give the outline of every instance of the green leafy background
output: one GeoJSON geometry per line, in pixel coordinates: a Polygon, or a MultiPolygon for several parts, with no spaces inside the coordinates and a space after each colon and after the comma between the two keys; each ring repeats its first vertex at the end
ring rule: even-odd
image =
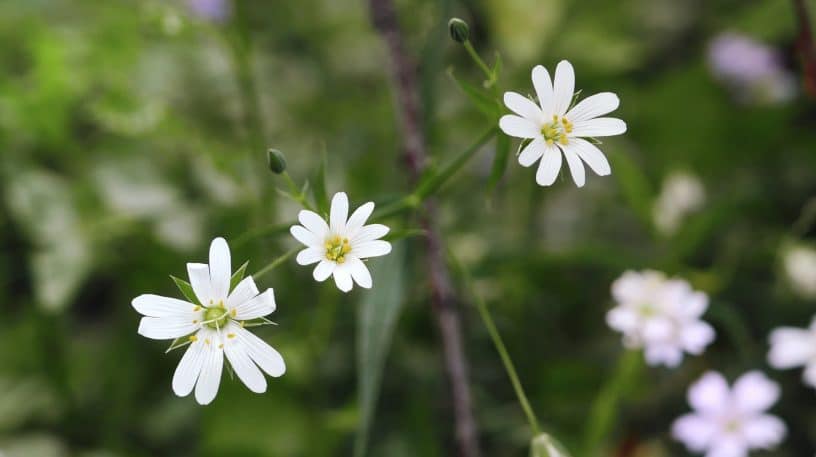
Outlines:
{"type": "MultiPolygon", "coordinates": [[[[136,334],[139,317],[129,301],[143,292],[180,296],[168,274],[184,278],[185,261],[205,262],[208,242],[217,235],[230,240],[236,268],[246,259],[251,273],[296,246],[285,231],[265,229],[294,219],[300,206],[276,192],[287,184],[266,168],[266,147],[283,150],[294,181],[330,193],[345,189],[355,206],[370,200],[385,204],[411,188],[400,154],[400,137],[385,48],[370,24],[366,2],[357,0],[236,1],[230,21],[217,24],[194,16],[182,1],[5,0],[0,5],[0,448],[6,457],[223,456],[348,456],[365,440],[367,456],[455,456],[452,410],[429,295],[421,236],[408,237],[390,257],[372,264],[375,289],[342,294],[330,283],[315,284],[308,269],[287,261],[261,279],[261,287],[274,287],[279,308],[271,318],[279,324],[255,330],[284,355],[289,371],[258,396],[225,375],[217,400],[207,408],[173,395],[169,382],[181,354],[136,334]]],[[[722,31],[739,31],[779,48],[794,72],[795,17],[788,1],[684,0],[403,0],[396,2],[409,51],[419,62],[424,127],[434,168],[464,149],[496,121],[478,69],[446,32],[451,14],[468,20],[475,47],[490,64],[502,55],[501,89],[529,92],[531,66],[571,59],[584,95],[607,90],[618,92],[629,133],[603,142],[614,172],[611,177],[588,176],[588,185],[579,191],[565,174],[550,189],[536,186],[533,171],[515,164],[516,141],[491,141],[438,194],[444,242],[475,278],[472,291],[487,300],[544,428],[580,457],[586,424],[603,422],[602,455],[648,457],[687,455],[667,434],[672,420],[688,410],[684,397],[688,384],[710,368],[734,378],[748,369],[763,369],[784,386],[782,400],[774,411],[788,423],[789,437],[778,450],[757,455],[802,457],[816,448],[816,392],[802,385],[799,372],[771,372],[765,361],[768,331],[780,325],[807,326],[816,306],[792,293],[780,270],[780,254],[790,242],[808,242],[813,230],[792,228],[816,189],[816,110],[803,94],[781,105],[747,105],[712,77],[705,59],[708,40],[722,31]],[[708,318],[719,336],[704,356],[688,358],[678,370],[639,367],[623,382],[614,382],[616,361],[624,355],[619,339],[604,323],[611,280],[630,268],[656,268],[685,277],[712,296],[708,318]],[[651,210],[664,177],[677,170],[693,172],[705,183],[707,202],[670,237],[654,229],[651,210]],[[592,402],[611,391],[618,397],[600,418],[591,414],[592,402]],[[451,74],[470,88],[461,92],[451,74]]],[[[501,364],[475,309],[465,300],[462,311],[476,415],[486,456],[527,456],[531,436],[501,364]]],[[[393,230],[416,234],[414,217],[393,217],[393,230]]]]}

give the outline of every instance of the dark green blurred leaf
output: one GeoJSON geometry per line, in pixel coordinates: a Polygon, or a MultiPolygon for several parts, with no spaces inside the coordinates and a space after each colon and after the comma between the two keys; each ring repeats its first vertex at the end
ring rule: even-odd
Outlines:
{"type": "Polygon", "coordinates": [[[312,188],[312,192],[314,197],[317,208],[322,215],[327,215],[329,212],[330,206],[326,183],[327,156],[325,150],[321,154],[320,163],[314,180],[314,184],[312,188]]]}
{"type": "Polygon", "coordinates": [[[490,194],[503,176],[506,170],[511,148],[511,139],[506,135],[500,134],[496,140],[496,149],[490,175],[487,182],[487,193],[490,194]]]}
{"type": "Polygon", "coordinates": [[[648,227],[652,227],[652,203],[654,199],[654,193],[646,177],[639,166],[624,152],[614,151],[608,154],[611,163],[612,173],[616,178],[624,197],[629,205],[644,224],[648,227]]]}

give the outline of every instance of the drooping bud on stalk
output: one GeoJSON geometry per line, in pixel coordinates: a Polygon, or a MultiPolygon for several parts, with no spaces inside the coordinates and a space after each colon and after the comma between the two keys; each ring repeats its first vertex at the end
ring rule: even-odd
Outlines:
{"type": "Polygon", "coordinates": [[[533,438],[531,445],[531,457],[570,457],[567,451],[552,437],[545,433],[543,433],[533,438]]]}
{"type": "Polygon", "coordinates": [[[469,27],[467,23],[463,20],[458,18],[451,18],[448,24],[451,37],[455,42],[461,43],[465,43],[469,38],[469,27]]]}
{"type": "Polygon", "coordinates": [[[271,171],[277,174],[281,174],[286,170],[287,164],[283,153],[276,149],[270,147],[267,152],[268,165],[271,171]]]}

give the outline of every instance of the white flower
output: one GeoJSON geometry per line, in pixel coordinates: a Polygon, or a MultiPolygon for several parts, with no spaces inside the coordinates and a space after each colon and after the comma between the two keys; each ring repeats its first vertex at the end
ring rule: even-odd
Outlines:
{"type": "Polygon", "coordinates": [[[333,275],[337,287],[345,293],[353,289],[353,282],[364,288],[372,288],[372,279],[370,273],[363,260],[367,258],[382,256],[391,252],[391,243],[378,239],[389,233],[389,228],[381,224],[364,225],[375,207],[373,201],[360,206],[348,217],[349,205],[347,196],[343,191],[334,195],[331,203],[329,224],[316,213],[306,210],[300,211],[298,218],[301,225],[292,226],[290,232],[296,239],[308,247],[298,253],[296,260],[301,265],[318,264],[313,272],[314,279],[321,282],[333,275]]]}
{"type": "Polygon", "coordinates": [[[693,290],[686,281],[678,279],[667,279],[663,273],[652,271],[637,272],[627,271],[612,284],[612,294],[618,305],[607,313],[607,323],[613,329],[624,334],[624,345],[633,348],[644,348],[645,360],[651,365],[678,366],[683,358],[683,351],[699,356],[714,339],[715,333],[712,327],[700,319],[708,306],[708,298],[704,293],[693,290]]]}
{"type": "Polygon", "coordinates": [[[618,109],[619,99],[616,94],[608,92],[600,93],[589,97],[570,108],[574,95],[575,80],[573,66],[565,59],[558,64],[553,83],[547,70],[541,64],[532,70],[532,81],[537,94],[538,104],[516,92],[505,92],[504,104],[517,115],[504,115],[498,124],[508,136],[532,140],[522,151],[518,158],[522,166],[529,167],[541,158],[536,177],[538,185],[547,186],[553,184],[559,173],[562,163],[562,151],[573,178],[578,188],[585,184],[584,160],[595,173],[601,176],[609,175],[611,170],[607,159],[595,145],[582,138],[589,138],[619,135],[627,130],[626,124],[620,119],[608,117],[599,117],[618,109]]]}
{"type": "Polygon", "coordinates": [[[173,391],[180,397],[188,396],[195,386],[195,398],[199,404],[208,405],[216,396],[220,383],[224,354],[240,380],[253,392],[264,393],[268,384],[261,370],[274,377],[284,375],[285,365],[280,353],[243,327],[243,321],[258,319],[273,312],[276,307],[273,289],[260,293],[251,276],[244,278],[230,293],[231,263],[229,247],[223,238],[216,238],[210,243],[209,264],[188,263],[187,268],[191,286],[199,303],[204,306],[178,299],[150,294],[141,295],[132,301],[132,306],[143,315],[137,333],[152,339],[172,339],[188,337],[190,343],[175,372],[172,382],[173,391]]]}
{"type": "Polygon", "coordinates": [[[768,355],[768,361],[771,366],[777,369],[786,369],[802,366],[806,367],[803,375],[804,383],[816,388],[816,316],[808,329],[785,327],[775,329],[770,336],[771,349],[768,355]]]}
{"type": "Polygon", "coordinates": [[[705,190],[702,183],[695,175],[685,172],[672,172],[664,181],[662,190],[655,203],[653,213],[655,225],[664,233],[669,234],[676,232],[685,216],[701,207],[705,200],[705,190]]]}
{"type": "Polygon", "coordinates": [[[790,286],[796,294],[809,299],[816,298],[816,249],[805,245],[795,245],[784,251],[783,258],[783,268],[790,286]]]}
{"type": "Polygon", "coordinates": [[[706,457],[746,457],[751,449],[769,449],[779,444],[786,434],[785,424],[777,417],[765,413],[779,398],[780,390],[777,384],[758,371],[752,371],[741,376],[730,389],[724,377],[717,372],[709,372],[691,386],[688,392],[688,401],[694,411],[677,419],[673,424],[672,433],[675,439],[684,443],[689,450],[694,452],[705,453],[706,457]]]}

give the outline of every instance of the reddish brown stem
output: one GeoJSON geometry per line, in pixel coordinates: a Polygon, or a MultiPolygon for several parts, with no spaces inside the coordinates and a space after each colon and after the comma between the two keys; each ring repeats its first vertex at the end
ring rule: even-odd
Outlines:
{"type": "MultiPolygon", "coordinates": [[[[427,232],[426,242],[428,269],[432,294],[432,308],[440,333],[445,365],[451,387],[455,421],[455,432],[459,453],[463,457],[480,457],[475,419],[473,415],[467,368],[467,361],[464,349],[457,299],[445,260],[445,251],[439,231],[435,224],[436,207],[432,198],[424,203],[423,226],[427,232]]],[[[403,142],[403,157],[411,174],[414,184],[422,174],[427,156],[425,138],[421,123],[420,100],[417,84],[417,69],[414,61],[406,51],[392,0],[370,0],[370,9],[373,23],[385,42],[390,55],[392,78],[395,84],[403,142]]]]}
{"type": "Polygon", "coordinates": [[[799,33],[796,42],[796,47],[803,69],[803,85],[806,92],[811,98],[816,98],[816,45],[814,45],[810,16],[808,7],[805,0],[793,0],[795,13],[797,18],[799,33]]]}

